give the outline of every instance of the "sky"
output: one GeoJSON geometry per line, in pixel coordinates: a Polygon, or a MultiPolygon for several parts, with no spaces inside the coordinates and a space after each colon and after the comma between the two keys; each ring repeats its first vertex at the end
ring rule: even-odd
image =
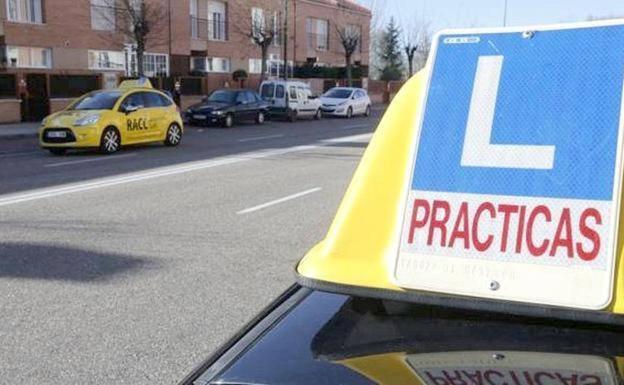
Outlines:
{"type": "MultiPolygon", "coordinates": [[[[356,0],[361,4],[376,10],[386,20],[393,16],[406,29],[415,22],[420,25],[424,20],[428,23],[432,32],[446,28],[479,27],[495,27],[502,26],[505,12],[505,0],[356,0]]],[[[619,16],[624,17],[624,1],[620,0],[507,0],[507,26],[516,26],[580,21],[584,21],[591,17],[610,17],[619,16]]]]}

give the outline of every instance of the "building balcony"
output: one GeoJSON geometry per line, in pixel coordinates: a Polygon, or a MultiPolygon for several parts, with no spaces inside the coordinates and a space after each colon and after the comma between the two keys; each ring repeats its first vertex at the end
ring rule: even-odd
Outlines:
{"type": "Polygon", "coordinates": [[[191,36],[193,39],[214,41],[225,41],[229,40],[228,24],[227,21],[214,19],[204,19],[191,16],[190,20],[191,24],[191,36]]]}

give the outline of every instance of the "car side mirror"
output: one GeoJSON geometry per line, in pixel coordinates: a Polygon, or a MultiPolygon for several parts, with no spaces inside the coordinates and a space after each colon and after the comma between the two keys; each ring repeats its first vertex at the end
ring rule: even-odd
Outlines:
{"type": "Polygon", "coordinates": [[[310,95],[309,94],[308,99],[314,100],[312,99],[316,99],[319,97],[314,95],[310,95]]]}

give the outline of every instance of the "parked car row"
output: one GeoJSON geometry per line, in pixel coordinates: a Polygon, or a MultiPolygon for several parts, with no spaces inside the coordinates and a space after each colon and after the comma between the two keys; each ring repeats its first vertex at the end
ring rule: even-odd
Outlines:
{"type": "Polygon", "coordinates": [[[185,118],[192,125],[218,125],[228,128],[241,121],[254,121],[258,124],[264,123],[267,118],[282,118],[293,122],[301,118],[320,119],[324,116],[335,116],[351,118],[357,115],[369,116],[371,112],[371,101],[365,89],[350,87],[334,87],[319,97],[314,95],[309,85],[300,81],[272,80],[262,82],[259,93],[250,89],[217,89],[200,102],[189,107],[185,112],[185,118]]]}
{"type": "Polygon", "coordinates": [[[246,120],[261,124],[269,117],[282,117],[292,121],[305,117],[319,119],[324,115],[342,116],[348,118],[358,115],[371,115],[370,100],[365,90],[359,88],[335,87],[320,97],[314,96],[309,86],[303,82],[278,80],[266,81],[261,84],[259,93],[250,89],[218,89],[205,98],[182,113],[169,94],[153,88],[149,80],[144,78],[136,80],[126,80],[115,89],[94,91],[79,97],[62,110],[50,115],[43,120],[38,134],[40,147],[56,155],[63,155],[69,150],[95,148],[106,154],[116,153],[122,146],[160,142],[168,146],[178,146],[184,133],[183,119],[194,125],[219,125],[228,128],[240,121],[246,120]]]}

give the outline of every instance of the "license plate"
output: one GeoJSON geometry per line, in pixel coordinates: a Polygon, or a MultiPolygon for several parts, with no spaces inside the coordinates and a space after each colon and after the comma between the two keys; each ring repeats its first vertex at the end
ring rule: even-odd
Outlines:
{"type": "Polygon", "coordinates": [[[200,120],[204,120],[206,119],[206,115],[196,114],[194,116],[193,114],[193,119],[200,120]]]}
{"type": "Polygon", "coordinates": [[[66,132],[62,131],[51,131],[47,132],[47,137],[50,138],[66,138],[67,134],[66,132]]]}

